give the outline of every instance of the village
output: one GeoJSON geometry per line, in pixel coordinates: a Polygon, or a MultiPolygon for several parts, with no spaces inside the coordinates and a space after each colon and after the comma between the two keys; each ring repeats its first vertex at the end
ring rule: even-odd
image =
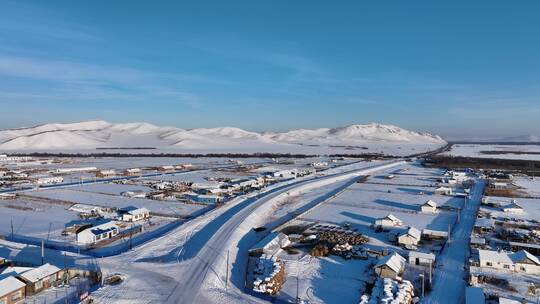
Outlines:
{"type": "MultiPolygon", "coordinates": [[[[474,185],[474,174],[462,172],[446,172],[436,169],[428,169],[412,164],[382,174],[364,177],[324,202],[300,215],[265,238],[250,250],[252,269],[247,277],[254,291],[286,298],[309,299],[311,291],[316,297],[319,292],[318,280],[337,286],[350,286],[348,291],[336,289],[333,293],[351,301],[359,297],[359,303],[416,303],[431,289],[433,274],[437,269],[437,258],[447,245],[452,229],[459,224],[459,216],[471,189],[474,185]],[[320,278],[305,276],[297,281],[287,276],[291,272],[295,273],[302,267],[320,267],[320,278]],[[325,264],[341,264],[334,271],[344,272],[355,277],[348,279],[331,277],[325,278],[325,264]],[[350,273],[350,268],[355,269],[355,273],[350,273]],[[360,297],[356,290],[361,290],[360,297]]],[[[328,300],[333,299],[330,293],[328,300]]]]}
{"type": "Polygon", "coordinates": [[[269,295],[281,299],[293,299],[297,302],[318,298],[326,302],[333,302],[338,298],[346,302],[355,302],[360,289],[360,303],[427,303],[445,293],[443,289],[453,290],[453,285],[462,284],[467,286],[459,301],[465,303],[536,303],[540,294],[540,276],[538,225],[539,197],[532,199],[526,186],[540,187],[540,181],[525,176],[513,177],[501,173],[469,170],[451,171],[409,165],[382,175],[369,176],[276,229],[250,249],[247,282],[255,294],[269,295]],[[463,237],[464,244],[470,244],[470,248],[464,248],[466,260],[461,262],[465,271],[458,271],[455,278],[464,283],[449,279],[441,284],[441,273],[455,271],[447,267],[448,259],[453,259],[451,246],[458,246],[459,240],[452,240],[453,230],[469,221],[469,217],[472,233],[463,237]],[[517,191],[522,198],[494,196],[510,188],[517,191]],[[474,211],[473,216],[466,216],[463,211],[474,211]]]}
{"type": "Polygon", "coordinates": [[[540,229],[540,198],[539,194],[540,180],[533,177],[501,171],[488,171],[483,174],[487,181],[487,186],[474,225],[473,232],[470,239],[471,255],[469,262],[469,282],[472,286],[467,289],[467,293],[478,299],[483,299],[488,303],[496,302],[497,298],[503,303],[535,303],[539,300],[540,276],[540,229]]]}
{"type": "Polygon", "coordinates": [[[45,252],[50,251],[99,257],[118,254],[159,236],[189,220],[224,205],[236,197],[259,191],[274,184],[315,176],[316,172],[347,164],[356,161],[343,159],[250,159],[246,160],[220,159],[189,159],[171,164],[176,159],[165,159],[163,164],[158,164],[155,159],[140,159],[125,162],[130,164],[141,162],[140,167],[126,167],[113,162],[113,167],[102,168],[101,164],[111,165],[110,159],[101,159],[41,158],[0,155],[0,208],[3,219],[0,225],[1,242],[0,247],[1,274],[0,287],[0,303],[18,303],[23,302],[46,303],[50,296],[45,291],[53,287],[56,298],[83,300],[104,281],[98,268],[94,264],[89,271],[87,266],[68,268],[63,259],[55,260],[55,264],[48,264],[45,252]],[[22,244],[42,254],[24,255],[12,254],[6,249],[15,244],[22,244]],[[68,289],[77,280],[76,292],[68,289]]]}
{"type": "MultiPolygon", "coordinates": [[[[326,190],[294,194],[287,192],[266,215],[268,224],[253,227],[249,233],[251,244],[248,250],[237,254],[246,256],[244,268],[245,292],[258,299],[298,303],[319,301],[333,303],[338,298],[347,303],[427,303],[446,289],[465,292],[459,296],[463,303],[535,303],[540,287],[539,234],[538,230],[540,190],[540,181],[531,177],[490,170],[449,170],[424,166],[420,160],[410,159],[373,173],[359,175],[325,195],[326,190]],[[455,270],[448,261],[457,259],[456,252],[463,255],[461,269],[455,270]],[[462,242],[469,248],[456,249],[462,242]]],[[[0,209],[5,219],[0,226],[2,237],[0,249],[0,299],[8,303],[45,303],[52,298],[77,302],[91,300],[93,294],[122,283],[125,275],[101,271],[98,262],[79,263],[80,257],[114,257],[161,236],[212,211],[270,190],[333,174],[351,166],[370,167],[370,161],[343,158],[295,159],[170,159],[132,160],[140,166],[125,166],[124,161],[114,165],[111,159],[49,159],[0,155],[2,189],[0,193],[0,209]],[[16,255],[25,248],[31,248],[31,254],[16,255]]]]}
{"type": "MultiPolygon", "coordinates": [[[[4,209],[6,219],[0,227],[2,234],[11,239],[38,244],[43,239],[58,247],[63,243],[77,246],[79,250],[93,250],[117,244],[137,241],[139,235],[150,234],[154,231],[170,229],[182,222],[220,206],[237,196],[262,189],[274,183],[312,175],[318,170],[331,168],[339,163],[336,159],[332,163],[320,161],[297,163],[288,161],[256,159],[245,165],[241,160],[211,160],[198,164],[186,163],[118,169],[99,169],[95,166],[72,166],[72,159],[36,159],[28,157],[11,157],[0,155],[2,189],[0,193],[0,207],[4,209]],[[48,212],[56,214],[53,219],[39,215],[48,212]],[[32,217],[31,223],[24,223],[32,217]]],[[[107,254],[103,249],[101,254],[107,254]]]]}

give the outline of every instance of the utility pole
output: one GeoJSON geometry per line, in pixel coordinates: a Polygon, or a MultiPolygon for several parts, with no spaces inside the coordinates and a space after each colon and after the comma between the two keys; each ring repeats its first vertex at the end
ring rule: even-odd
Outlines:
{"type": "Polygon", "coordinates": [[[129,250],[133,249],[132,248],[132,244],[133,230],[133,222],[131,225],[130,233],[129,246],[129,250]]]}
{"type": "Polygon", "coordinates": [[[457,222],[459,225],[460,221],[460,218],[461,208],[458,207],[457,218],[457,222]]]}
{"type": "Polygon", "coordinates": [[[41,239],[41,265],[45,264],[44,263],[44,241],[45,240],[41,239]]]}
{"type": "Polygon", "coordinates": [[[451,226],[452,225],[448,224],[448,242],[450,245],[451,241],[451,226]]]}
{"type": "Polygon", "coordinates": [[[229,267],[229,258],[230,250],[227,250],[227,254],[226,269],[226,273],[225,286],[225,290],[227,290],[228,286],[229,267]]]}
{"type": "Polygon", "coordinates": [[[69,275],[67,271],[67,261],[66,252],[64,252],[63,256],[64,268],[65,272],[64,273],[64,285],[67,285],[68,283],[69,275]]]}
{"type": "Polygon", "coordinates": [[[296,277],[297,282],[296,287],[296,303],[300,303],[299,290],[299,278],[298,273],[296,277]]]}
{"type": "Polygon", "coordinates": [[[423,273],[419,275],[422,279],[422,297],[423,299],[425,294],[424,281],[424,272],[421,272],[423,273]]]}
{"type": "Polygon", "coordinates": [[[51,230],[52,228],[53,223],[51,222],[50,221],[47,237],[47,241],[49,239],[51,230]]]}
{"type": "Polygon", "coordinates": [[[14,239],[14,231],[13,222],[13,218],[11,218],[11,238],[13,242],[14,239]]]}
{"type": "Polygon", "coordinates": [[[429,284],[431,288],[432,285],[432,263],[430,260],[429,265],[429,284]]]}
{"type": "Polygon", "coordinates": [[[67,304],[68,300],[68,294],[67,287],[69,280],[69,275],[67,267],[66,254],[65,250],[64,253],[64,291],[66,295],[66,297],[63,302],[67,304]]]}

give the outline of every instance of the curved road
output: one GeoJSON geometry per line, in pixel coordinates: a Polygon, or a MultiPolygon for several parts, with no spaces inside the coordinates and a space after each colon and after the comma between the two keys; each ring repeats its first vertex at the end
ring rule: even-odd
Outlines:
{"type": "Polygon", "coordinates": [[[179,259],[191,259],[185,273],[167,299],[167,303],[195,303],[200,290],[209,271],[213,271],[212,266],[213,262],[221,258],[225,258],[227,240],[231,238],[235,231],[244,221],[251,214],[259,207],[280,195],[299,187],[305,186],[312,183],[339,178],[345,178],[360,175],[370,174],[374,172],[402,164],[402,159],[388,163],[375,165],[367,168],[351,170],[346,172],[338,173],[303,181],[289,185],[277,188],[253,198],[248,198],[237,206],[241,210],[229,210],[211,222],[207,224],[204,228],[193,235],[184,246],[184,250],[179,254],[179,259]],[[212,235],[209,239],[207,235],[212,235]]]}

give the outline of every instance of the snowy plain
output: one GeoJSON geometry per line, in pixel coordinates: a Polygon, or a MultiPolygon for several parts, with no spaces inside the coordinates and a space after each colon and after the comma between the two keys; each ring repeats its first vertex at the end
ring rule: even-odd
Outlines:
{"type": "Polygon", "coordinates": [[[443,153],[442,155],[457,156],[467,157],[484,158],[512,159],[523,160],[531,160],[540,161],[540,145],[514,145],[500,144],[496,145],[490,144],[454,144],[451,150],[443,153]],[[492,154],[480,153],[483,151],[496,151],[492,154]],[[498,151],[505,152],[503,153],[495,153],[498,151]]]}

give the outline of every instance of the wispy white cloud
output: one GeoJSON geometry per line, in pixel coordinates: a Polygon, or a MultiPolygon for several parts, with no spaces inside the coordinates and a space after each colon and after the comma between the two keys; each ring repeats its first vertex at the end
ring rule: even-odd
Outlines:
{"type": "Polygon", "coordinates": [[[157,101],[173,101],[193,106],[200,102],[199,96],[181,87],[186,87],[186,83],[201,82],[208,81],[203,77],[156,72],[130,68],[94,65],[65,61],[46,60],[31,58],[4,56],[0,55],[0,79],[17,79],[17,87],[8,87],[4,83],[3,91],[0,95],[3,100],[13,99],[20,100],[29,99],[36,100],[40,98],[45,101],[50,100],[91,100],[98,101],[103,100],[125,102],[147,101],[153,98],[157,101]],[[28,86],[29,89],[17,90],[22,86],[28,86]]]}
{"type": "Polygon", "coordinates": [[[40,41],[48,40],[57,41],[85,42],[92,43],[102,39],[89,29],[78,24],[66,23],[61,16],[54,11],[38,5],[34,5],[20,1],[0,0],[0,5],[3,7],[0,11],[0,29],[3,34],[8,34],[40,41]]]}

